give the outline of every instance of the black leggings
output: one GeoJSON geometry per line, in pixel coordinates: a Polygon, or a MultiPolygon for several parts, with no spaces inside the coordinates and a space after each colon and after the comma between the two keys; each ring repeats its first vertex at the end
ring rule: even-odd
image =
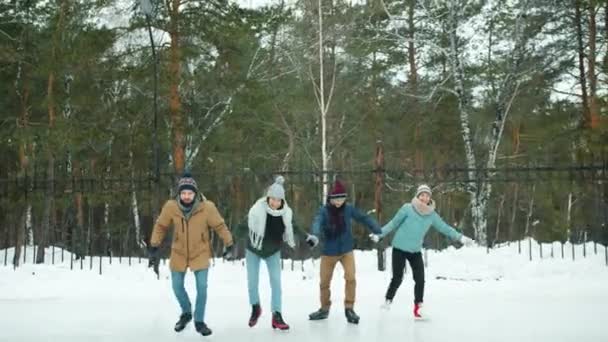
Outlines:
{"type": "Polygon", "coordinates": [[[414,292],[415,298],[414,302],[419,303],[423,302],[424,288],[424,265],[421,252],[412,253],[393,248],[392,251],[392,278],[386,294],[386,299],[392,301],[395,296],[396,292],[403,280],[404,271],[406,266],[406,260],[408,260],[411,268],[412,269],[413,279],[415,283],[414,292]]]}

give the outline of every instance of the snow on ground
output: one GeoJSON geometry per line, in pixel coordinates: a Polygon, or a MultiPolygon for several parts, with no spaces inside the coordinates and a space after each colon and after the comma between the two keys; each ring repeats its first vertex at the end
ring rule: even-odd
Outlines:
{"type": "MultiPolygon", "coordinates": [[[[217,260],[209,275],[209,297],[206,320],[215,333],[207,339],[218,341],[385,341],[607,341],[608,331],[604,326],[608,311],[608,267],[605,263],[604,246],[599,246],[596,255],[592,244],[587,244],[587,258],[582,257],[582,246],[576,246],[576,260],[572,260],[572,247],[566,244],[564,260],[558,243],[554,245],[554,258],[550,258],[550,247],[546,243],[543,249],[544,259],[539,260],[538,244],[533,244],[533,261],[529,261],[528,244],[523,242],[521,256],[515,243],[489,252],[482,248],[447,249],[441,252],[428,251],[426,277],[425,308],[430,320],[416,323],[412,318],[413,284],[409,270],[390,311],[380,309],[391,272],[377,272],[375,252],[357,252],[357,299],[356,310],[361,316],[361,323],[357,326],[346,324],[343,312],[343,271],[337,266],[332,287],[333,307],[328,321],[308,322],[307,314],[318,308],[318,261],[295,264],[295,270],[291,272],[291,261],[286,260],[283,275],[283,316],[293,329],[287,333],[272,331],[268,312],[270,297],[266,272],[263,266],[260,287],[264,313],[255,329],[247,326],[250,309],[247,299],[246,273],[241,261],[231,263],[217,260]]],[[[147,268],[145,260],[132,259],[132,266],[126,259],[103,260],[103,274],[99,276],[99,259],[95,257],[92,271],[87,258],[81,271],[79,260],[70,271],[70,254],[66,252],[64,262],[60,263],[60,250],[56,249],[56,265],[34,265],[29,262],[14,270],[12,266],[0,266],[0,341],[92,341],[196,341],[204,338],[196,334],[192,325],[179,335],[171,330],[179,312],[171,291],[168,268],[162,267],[160,280],[147,268]]],[[[189,275],[187,282],[189,292],[194,295],[193,278],[189,275]]],[[[4,265],[4,251],[0,251],[0,265],[4,265]]],[[[10,262],[13,250],[6,252],[10,262]]],[[[28,248],[28,259],[34,255],[28,248]]]]}

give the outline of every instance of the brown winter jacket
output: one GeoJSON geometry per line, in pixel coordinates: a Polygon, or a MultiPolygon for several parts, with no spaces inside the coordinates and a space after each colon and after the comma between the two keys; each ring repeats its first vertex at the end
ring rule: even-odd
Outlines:
{"type": "Polygon", "coordinates": [[[213,202],[204,199],[197,207],[192,209],[192,213],[189,220],[186,219],[176,200],[170,200],[165,203],[154,227],[151,238],[151,246],[158,247],[162,242],[170,226],[174,228],[170,259],[170,270],[184,272],[189,268],[193,271],[209,268],[209,260],[212,256],[212,248],[210,242],[210,228],[223,240],[225,246],[231,246],[233,242],[231,234],[213,202]]]}

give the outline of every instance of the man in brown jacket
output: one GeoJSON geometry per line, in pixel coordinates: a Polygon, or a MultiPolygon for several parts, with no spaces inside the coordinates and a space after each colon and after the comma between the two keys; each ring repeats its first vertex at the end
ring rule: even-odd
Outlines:
{"type": "Polygon", "coordinates": [[[209,336],[212,332],[204,322],[207,293],[207,285],[209,261],[212,256],[212,248],[210,242],[210,229],[217,233],[226,245],[225,257],[232,258],[233,241],[231,234],[213,202],[206,200],[199,192],[195,181],[190,174],[185,173],[178,182],[178,197],[165,203],[154,227],[150,242],[150,265],[157,273],[159,260],[159,247],[163,241],[169,227],[173,226],[173,238],[171,247],[170,266],[173,290],[182,311],[179,319],[174,328],[176,332],[181,332],[192,319],[191,303],[184,286],[184,279],[188,267],[195,274],[197,294],[195,305],[194,318],[196,330],[204,336],[209,336]]]}

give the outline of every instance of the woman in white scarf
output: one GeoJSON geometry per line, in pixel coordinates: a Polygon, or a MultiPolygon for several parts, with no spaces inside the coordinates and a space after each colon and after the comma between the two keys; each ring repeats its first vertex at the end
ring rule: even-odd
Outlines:
{"type": "MultiPolygon", "coordinates": [[[[252,307],[252,311],[249,321],[249,327],[255,326],[262,312],[259,297],[259,273],[261,261],[264,260],[267,266],[271,287],[271,296],[272,324],[273,329],[289,330],[289,326],[284,321],[281,313],[282,305],[281,298],[282,294],[281,285],[281,257],[280,250],[284,242],[291,248],[295,247],[293,219],[293,213],[285,199],[284,178],[280,175],[268,189],[266,195],[255,202],[248,214],[248,243],[246,253],[246,260],[248,283],[249,300],[252,307]]],[[[319,241],[313,235],[307,235],[307,243],[312,246],[316,245],[319,241]]]]}

